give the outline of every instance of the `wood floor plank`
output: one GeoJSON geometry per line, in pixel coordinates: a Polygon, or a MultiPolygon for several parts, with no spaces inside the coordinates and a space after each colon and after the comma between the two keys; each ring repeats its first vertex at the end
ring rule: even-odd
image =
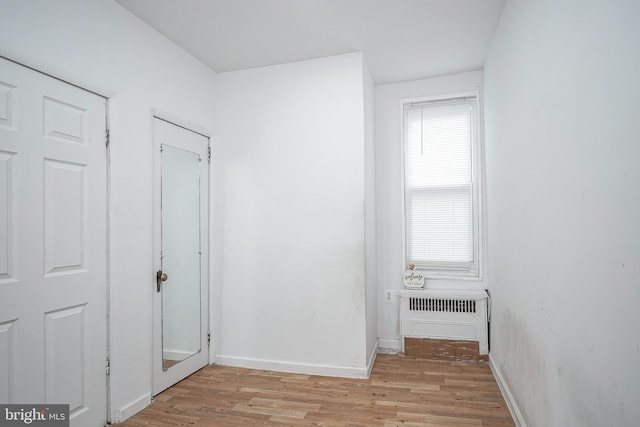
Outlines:
{"type": "Polygon", "coordinates": [[[123,423],[123,427],[153,426],[158,427],[182,426],[205,427],[227,426],[338,427],[394,427],[457,426],[464,427],[483,426],[506,427],[514,424],[503,398],[487,364],[482,362],[439,361],[418,359],[399,355],[379,354],[369,380],[338,378],[284,373],[219,366],[214,365],[203,369],[155,397],[154,403],[123,423]]]}

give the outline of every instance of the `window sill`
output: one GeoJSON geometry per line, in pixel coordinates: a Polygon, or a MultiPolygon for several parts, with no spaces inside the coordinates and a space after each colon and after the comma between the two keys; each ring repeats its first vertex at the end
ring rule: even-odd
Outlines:
{"type": "Polygon", "coordinates": [[[449,281],[454,280],[477,282],[483,281],[483,277],[479,276],[451,275],[436,275],[426,271],[422,270],[417,270],[423,274],[426,280],[445,280],[449,281]]]}
{"type": "Polygon", "coordinates": [[[487,284],[484,278],[474,277],[461,277],[425,276],[425,285],[424,289],[436,289],[443,290],[447,289],[458,290],[483,290],[487,288],[487,284]]]}
{"type": "Polygon", "coordinates": [[[484,289],[405,289],[400,290],[397,294],[401,297],[407,298],[414,297],[436,297],[441,298],[444,296],[454,298],[463,298],[484,299],[488,297],[488,295],[484,289]]]}

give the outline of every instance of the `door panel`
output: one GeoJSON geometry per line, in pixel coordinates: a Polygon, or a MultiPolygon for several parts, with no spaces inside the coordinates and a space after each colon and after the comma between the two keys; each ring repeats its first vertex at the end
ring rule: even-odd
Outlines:
{"type": "Polygon", "coordinates": [[[5,281],[13,277],[13,263],[15,252],[12,229],[13,225],[13,220],[12,209],[9,207],[13,197],[12,191],[13,185],[12,181],[13,169],[13,161],[14,153],[0,151],[0,281],[5,281]]]}
{"type": "Polygon", "coordinates": [[[154,376],[153,393],[157,393],[206,365],[208,358],[207,343],[208,305],[208,165],[207,155],[209,141],[206,137],[162,120],[154,118],[154,137],[156,149],[156,233],[155,249],[157,270],[154,285],[154,376]]]}
{"type": "Polygon", "coordinates": [[[0,58],[0,403],[69,403],[71,426],[103,426],[106,420],[106,199],[105,99],[101,97],[0,58]]]}
{"type": "Polygon", "coordinates": [[[56,160],[44,159],[44,240],[45,276],[65,274],[86,271],[85,259],[87,240],[85,239],[87,226],[86,204],[87,200],[86,173],[86,165],[69,163],[56,160]]]}

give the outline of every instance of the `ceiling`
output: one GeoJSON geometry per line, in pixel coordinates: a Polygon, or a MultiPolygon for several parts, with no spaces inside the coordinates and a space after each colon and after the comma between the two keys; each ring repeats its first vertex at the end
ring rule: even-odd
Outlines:
{"type": "Polygon", "coordinates": [[[417,79],[473,70],[482,68],[494,32],[506,0],[115,0],[144,21],[198,59],[218,72],[223,72],[291,62],[359,51],[363,53],[374,80],[378,84],[417,79]]]}

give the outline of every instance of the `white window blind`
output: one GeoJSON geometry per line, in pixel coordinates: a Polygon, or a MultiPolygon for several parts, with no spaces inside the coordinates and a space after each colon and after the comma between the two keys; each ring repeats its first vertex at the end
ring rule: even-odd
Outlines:
{"type": "Polygon", "coordinates": [[[477,274],[477,250],[474,232],[477,223],[474,184],[475,167],[473,167],[475,130],[475,97],[405,105],[405,142],[406,146],[405,165],[405,186],[406,250],[407,263],[413,263],[420,269],[464,271],[469,274],[477,274]]]}

